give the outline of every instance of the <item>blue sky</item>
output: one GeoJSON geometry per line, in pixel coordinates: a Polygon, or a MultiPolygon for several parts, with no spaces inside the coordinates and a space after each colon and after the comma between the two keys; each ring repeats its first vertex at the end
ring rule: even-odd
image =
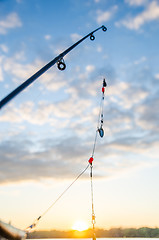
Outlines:
{"type": "MultiPolygon", "coordinates": [[[[159,69],[158,65],[159,57],[158,43],[159,37],[159,1],[139,0],[112,1],[104,0],[91,0],[83,1],[75,0],[54,1],[0,0],[0,93],[1,99],[52,59],[79,39],[103,24],[108,28],[108,32],[98,31],[95,35],[95,42],[87,39],[65,57],[66,71],[59,71],[55,65],[27,89],[1,110],[0,117],[1,130],[0,135],[0,218],[6,221],[10,220],[17,226],[23,228],[32,223],[33,220],[41,214],[85,167],[92,151],[101,94],[101,88],[103,77],[107,79],[107,86],[104,108],[104,123],[105,137],[98,140],[95,156],[94,171],[95,210],[97,217],[97,227],[119,227],[159,226],[157,217],[159,213],[158,198],[159,164],[158,160],[159,148],[159,126],[158,122],[159,88],[159,69]]],[[[37,227],[43,229],[69,229],[79,217],[91,225],[91,210],[89,173],[88,171],[60,202],[41,222],[37,227]]]]}

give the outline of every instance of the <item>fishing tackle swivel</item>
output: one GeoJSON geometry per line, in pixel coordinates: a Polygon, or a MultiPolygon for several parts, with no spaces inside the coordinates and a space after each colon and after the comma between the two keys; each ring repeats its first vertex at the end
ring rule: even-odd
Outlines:
{"type": "Polygon", "coordinates": [[[98,128],[98,131],[101,138],[104,136],[103,123],[103,105],[104,97],[105,89],[107,86],[107,84],[105,78],[103,79],[102,94],[102,99],[101,106],[100,121],[100,128],[98,128]]]}

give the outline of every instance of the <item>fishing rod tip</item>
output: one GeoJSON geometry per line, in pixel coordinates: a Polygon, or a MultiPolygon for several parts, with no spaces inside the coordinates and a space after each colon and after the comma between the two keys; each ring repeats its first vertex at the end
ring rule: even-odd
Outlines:
{"type": "Polygon", "coordinates": [[[103,24],[101,27],[103,31],[107,31],[107,26],[106,28],[103,24]]]}

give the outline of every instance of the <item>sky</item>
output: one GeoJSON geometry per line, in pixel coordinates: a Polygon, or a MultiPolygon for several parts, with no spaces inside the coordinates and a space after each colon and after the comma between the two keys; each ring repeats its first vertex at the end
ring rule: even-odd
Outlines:
{"type": "MultiPolygon", "coordinates": [[[[158,113],[159,95],[159,0],[89,0],[85,1],[79,0],[44,0],[0,0],[0,99],[1,99],[59,54],[81,38],[102,25],[106,26],[108,30],[104,32],[100,30],[96,32],[94,41],[87,39],[74,49],[64,58],[66,65],[65,71],[59,71],[55,65],[0,111],[0,219],[7,222],[11,221],[14,226],[24,229],[45,211],[83,170],[87,165],[92,152],[97,123],[101,94],[102,81],[105,76],[107,83],[104,104],[104,138],[98,136],[93,167],[94,208],[96,217],[96,227],[108,229],[112,227],[159,227],[159,206],[158,202],[159,196],[158,186],[159,178],[159,117],[158,113]]],[[[83,175],[41,220],[36,229],[51,229],[66,230],[71,229],[77,220],[84,221],[91,228],[91,187],[89,175],[89,169],[83,175]]]]}

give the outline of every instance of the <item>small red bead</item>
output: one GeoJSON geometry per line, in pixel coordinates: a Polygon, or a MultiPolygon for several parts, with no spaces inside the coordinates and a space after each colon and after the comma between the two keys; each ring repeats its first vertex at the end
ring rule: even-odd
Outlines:
{"type": "Polygon", "coordinates": [[[91,165],[94,159],[92,158],[94,157],[90,157],[89,161],[88,161],[91,165]]]}

